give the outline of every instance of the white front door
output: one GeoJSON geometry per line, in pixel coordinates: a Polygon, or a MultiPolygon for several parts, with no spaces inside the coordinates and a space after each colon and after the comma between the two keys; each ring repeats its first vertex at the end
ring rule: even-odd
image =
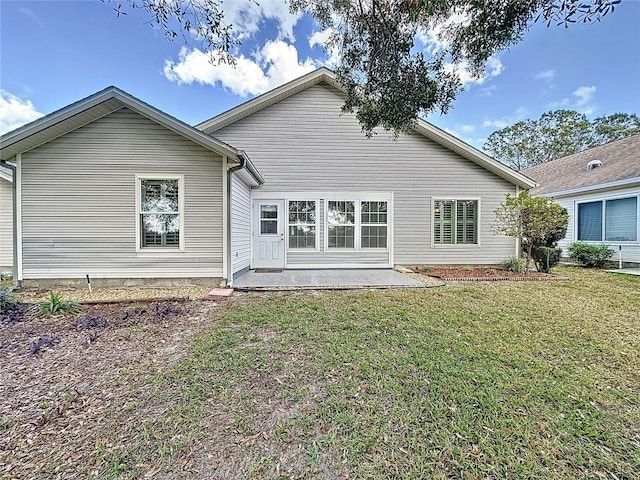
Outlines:
{"type": "Polygon", "coordinates": [[[284,268],[285,262],[285,215],[284,200],[254,200],[254,207],[253,216],[254,220],[253,233],[253,268],[284,268]]]}

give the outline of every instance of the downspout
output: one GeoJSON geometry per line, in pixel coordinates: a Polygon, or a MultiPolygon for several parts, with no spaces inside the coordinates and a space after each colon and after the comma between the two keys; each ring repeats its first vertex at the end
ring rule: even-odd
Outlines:
{"type": "Polygon", "coordinates": [[[11,170],[12,174],[12,232],[13,252],[12,250],[13,258],[13,270],[12,274],[14,282],[14,288],[21,288],[21,282],[18,278],[17,272],[18,272],[17,235],[17,185],[16,166],[15,166],[3,160],[0,163],[0,165],[11,170]]]}
{"type": "Polygon", "coordinates": [[[239,163],[238,165],[228,168],[227,173],[227,237],[225,240],[227,243],[227,269],[228,267],[226,283],[228,287],[233,287],[233,277],[232,254],[232,177],[233,173],[244,168],[246,164],[246,159],[242,154],[238,154],[239,163]]]}

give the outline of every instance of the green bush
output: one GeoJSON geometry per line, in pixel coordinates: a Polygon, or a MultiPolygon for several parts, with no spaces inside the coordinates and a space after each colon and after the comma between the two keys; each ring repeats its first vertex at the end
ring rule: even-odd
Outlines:
{"type": "Polygon", "coordinates": [[[532,255],[536,268],[540,272],[547,273],[560,262],[562,251],[562,249],[558,248],[543,246],[534,246],[532,250],[532,255]]]}
{"type": "Polygon", "coordinates": [[[582,242],[574,242],[569,247],[569,258],[577,262],[586,267],[593,268],[604,268],[608,262],[609,258],[613,255],[614,251],[606,245],[598,244],[589,244],[582,242]]]}
{"type": "Polygon", "coordinates": [[[505,260],[499,265],[506,270],[518,273],[525,273],[526,263],[523,259],[516,257],[510,257],[505,260]]]}
{"type": "Polygon", "coordinates": [[[50,316],[57,315],[77,314],[81,312],[80,304],[73,301],[62,301],[60,293],[49,291],[49,300],[39,303],[40,310],[50,316]]]}

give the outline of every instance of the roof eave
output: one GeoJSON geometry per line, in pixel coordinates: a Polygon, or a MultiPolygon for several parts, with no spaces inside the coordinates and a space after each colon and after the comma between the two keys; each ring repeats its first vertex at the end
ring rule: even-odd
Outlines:
{"type": "Polygon", "coordinates": [[[342,90],[338,83],[333,72],[324,66],[320,68],[249,100],[214,117],[195,125],[195,128],[201,130],[211,133],[278,102],[283,99],[317,84],[323,82],[330,84],[342,90]]]}
{"type": "Polygon", "coordinates": [[[590,193],[603,191],[623,187],[627,187],[635,185],[635,184],[640,185],[640,177],[634,177],[630,178],[609,182],[560,191],[536,193],[536,195],[555,198],[564,197],[585,193],[590,193]]]}
{"type": "Polygon", "coordinates": [[[414,130],[441,145],[448,148],[506,180],[526,190],[536,187],[536,182],[532,179],[514,170],[492,158],[454,136],[439,128],[419,118],[414,126],[414,130]]]}
{"type": "MultiPolygon", "coordinates": [[[[16,148],[11,148],[30,137],[49,128],[53,127],[81,113],[113,99],[121,104],[120,108],[126,107],[191,140],[203,147],[222,155],[237,159],[239,154],[237,149],[220,141],[141,101],[116,87],[111,86],[86,98],[38,119],[6,134],[0,136],[0,159],[7,160],[15,155],[16,148]],[[4,155],[9,150],[11,154],[4,155]]],[[[73,130],[69,129],[47,140],[50,141],[73,130]]],[[[31,145],[19,153],[35,148],[31,145]]],[[[111,113],[118,109],[112,109],[111,113]]]]}

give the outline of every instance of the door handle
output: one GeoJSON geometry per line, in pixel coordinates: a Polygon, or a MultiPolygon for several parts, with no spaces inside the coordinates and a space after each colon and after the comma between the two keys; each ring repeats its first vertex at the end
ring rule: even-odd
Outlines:
{"type": "Polygon", "coordinates": [[[280,235],[280,240],[284,240],[284,235],[282,232],[280,235]]]}

